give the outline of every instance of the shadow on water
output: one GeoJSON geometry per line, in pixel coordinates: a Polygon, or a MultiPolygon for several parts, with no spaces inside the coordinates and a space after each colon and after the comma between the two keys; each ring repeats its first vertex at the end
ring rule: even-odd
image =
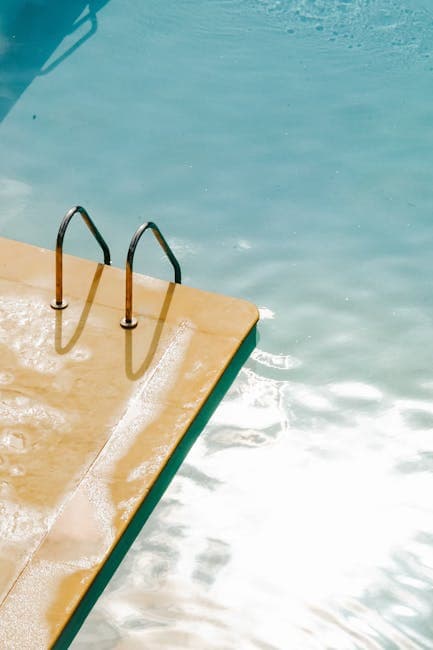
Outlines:
{"type": "Polygon", "coordinates": [[[4,119],[13,106],[35,77],[48,74],[74,52],[97,31],[97,12],[110,0],[69,0],[65,2],[57,0],[3,0],[0,4],[0,121],[4,119]],[[76,33],[80,30],[80,34],[69,48],[47,65],[48,61],[65,37],[76,33]]]}

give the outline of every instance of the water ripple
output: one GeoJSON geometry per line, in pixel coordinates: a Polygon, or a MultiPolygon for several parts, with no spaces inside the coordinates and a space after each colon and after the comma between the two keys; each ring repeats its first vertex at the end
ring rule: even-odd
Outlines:
{"type": "Polygon", "coordinates": [[[433,10],[420,3],[402,2],[394,0],[300,0],[255,0],[255,8],[273,18],[275,23],[290,34],[306,35],[310,32],[322,34],[327,40],[341,43],[350,48],[366,48],[389,58],[398,56],[400,64],[403,59],[428,58],[433,50],[432,40],[433,32],[433,10]]]}

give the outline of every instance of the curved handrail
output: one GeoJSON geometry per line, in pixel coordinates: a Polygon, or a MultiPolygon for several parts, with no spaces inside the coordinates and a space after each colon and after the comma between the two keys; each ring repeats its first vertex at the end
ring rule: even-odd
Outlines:
{"type": "Polygon", "coordinates": [[[132,300],[133,284],[132,280],[133,262],[136,248],[141,237],[147,229],[151,229],[159,244],[166,254],[174,269],[175,277],[175,283],[181,284],[181,268],[173,252],[156,224],[152,222],[145,222],[135,232],[131,240],[127,256],[126,265],[125,311],[125,317],[121,319],[120,324],[124,329],[131,329],[137,327],[138,320],[132,316],[132,300]]]}
{"type": "Polygon", "coordinates": [[[104,264],[111,265],[111,255],[108,246],[87,212],[82,206],[75,206],[67,212],[60,225],[58,232],[56,244],[56,297],[50,303],[52,308],[57,309],[63,309],[68,306],[68,302],[63,299],[63,242],[66,231],[70,222],[75,214],[79,213],[102,249],[104,256],[104,264]]]}

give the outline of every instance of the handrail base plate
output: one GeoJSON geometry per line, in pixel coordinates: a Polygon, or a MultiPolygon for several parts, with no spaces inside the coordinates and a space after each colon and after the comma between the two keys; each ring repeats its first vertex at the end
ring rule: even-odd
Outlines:
{"type": "Polygon", "coordinates": [[[63,299],[61,303],[57,303],[56,299],[52,299],[54,300],[51,300],[50,305],[53,309],[57,310],[61,310],[65,309],[68,305],[69,304],[67,300],[63,299]]]}

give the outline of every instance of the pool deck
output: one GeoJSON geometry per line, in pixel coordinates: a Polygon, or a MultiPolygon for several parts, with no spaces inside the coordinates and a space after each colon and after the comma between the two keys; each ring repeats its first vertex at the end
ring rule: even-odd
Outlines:
{"type": "Polygon", "coordinates": [[[109,577],[100,578],[111,560],[113,571],[162,492],[158,482],[186,440],[221,379],[258,323],[257,309],[250,303],[134,274],[134,311],[140,322],[135,330],[124,330],[118,325],[124,309],[125,271],[66,255],[64,259],[65,294],[70,301],[67,310],[55,311],[49,307],[54,291],[54,252],[0,238],[0,501],[0,646],[12,649],[66,647],[71,637],[71,620],[77,628],[94,600],[96,592],[90,595],[99,578],[99,593],[109,577]]]}

